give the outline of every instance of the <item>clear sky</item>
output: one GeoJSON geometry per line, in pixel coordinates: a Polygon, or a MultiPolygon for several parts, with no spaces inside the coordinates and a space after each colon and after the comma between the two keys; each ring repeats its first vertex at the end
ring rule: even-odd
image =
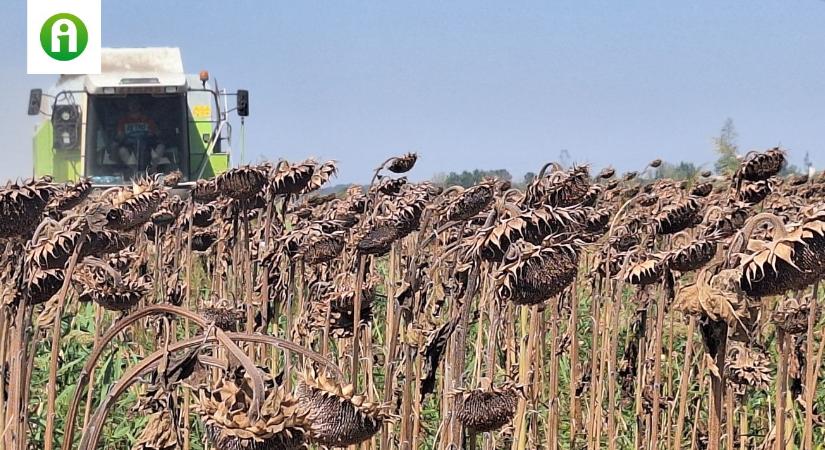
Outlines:
{"type": "MultiPolygon", "coordinates": [[[[340,182],[368,181],[370,170],[389,155],[416,150],[420,156],[414,178],[428,178],[435,173],[471,169],[508,168],[515,177],[557,158],[565,148],[574,161],[590,163],[597,169],[610,163],[622,170],[637,169],[653,158],[712,163],[712,139],[728,116],[734,119],[742,151],[781,145],[791,150],[791,161],[799,166],[806,151],[820,170],[825,164],[825,0],[697,0],[677,2],[656,0],[496,2],[470,1],[239,1],[103,0],[103,43],[104,47],[179,46],[189,73],[207,68],[222,87],[250,89],[252,114],[247,123],[247,158],[330,158],[340,160],[340,182]]],[[[25,0],[6,0],[2,9],[0,81],[4,99],[0,106],[0,133],[4,138],[0,179],[31,174],[30,137],[35,121],[25,115],[28,89],[51,85],[51,77],[25,75],[25,0]]]]}

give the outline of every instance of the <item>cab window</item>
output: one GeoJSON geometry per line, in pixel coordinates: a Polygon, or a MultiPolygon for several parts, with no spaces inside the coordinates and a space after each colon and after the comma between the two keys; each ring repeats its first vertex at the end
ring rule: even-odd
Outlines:
{"type": "Polygon", "coordinates": [[[95,184],[121,184],[141,175],[150,175],[181,170],[184,174],[188,174],[186,99],[184,95],[90,96],[86,140],[86,173],[95,184]]]}

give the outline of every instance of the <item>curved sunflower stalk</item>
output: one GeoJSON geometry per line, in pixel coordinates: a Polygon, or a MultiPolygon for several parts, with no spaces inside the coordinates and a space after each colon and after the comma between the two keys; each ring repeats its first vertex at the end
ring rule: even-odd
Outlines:
{"type": "MultiPolygon", "coordinates": [[[[623,284],[620,277],[617,282],[610,282],[612,278],[627,270],[629,260],[621,254],[617,255],[613,253],[616,232],[623,230],[627,236],[632,235],[636,226],[626,220],[626,215],[632,211],[640,197],[636,195],[626,200],[618,196],[605,196],[605,201],[614,204],[615,211],[604,238],[605,245],[597,260],[597,273],[601,273],[601,280],[608,280],[611,300],[610,308],[604,308],[604,314],[610,314],[611,318],[603,328],[601,295],[594,295],[591,301],[591,319],[592,323],[591,340],[594,344],[594,349],[591,353],[589,373],[583,372],[582,379],[589,378],[590,391],[588,401],[589,409],[587,430],[588,434],[587,447],[596,449],[600,444],[602,434],[600,425],[602,369],[602,365],[606,364],[609,375],[608,380],[608,399],[610,404],[608,414],[608,445],[611,450],[615,448],[617,436],[615,434],[615,419],[619,415],[616,397],[616,385],[618,374],[616,361],[618,345],[619,321],[622,303],[619,298],[623,284]],[[610,349],[605,358],[595,350],[597,342],[601,342],[600,348],[610,349]]],[[[619,185],[619,181],[611,181],[606,190],[613,190],[619,185]]],[[[630,247],[637,245],[641,241],[633,243],[630,247]]]]}
{"type": "MultiPolygon", "coordinates": [[[[27,408],[29,392],[28,388],[33,366],[33,354],[29,357],[32,336],[38,336],[37,329],[33,332],[29,327],[34,303],[45,302],[55,295],[54,330],[52,334],[52,354],[48,384],[52,391],[47,404],[47,423],[44,443],[50,448],[54,430],[56,370],[60,330],[60,318],[68,291],[70,278],[80,257],[80,249],[85,236],[89,229],[89,223],[82,217],[70,216],[58,223],[48,218],[33,232],[33,236],[17,257],[19,264],[8,264],[9,268],[19,267],[18,280],[13,304],[3,306],[16,308],[12,338],[8,348],[11,356],[9,363],[10,376],[8,410],[10,426],[4,439],[8,448],[26,445],[27,437],[25,431],[28,419],[27,408]],[[61,233],[63,227],[71,228],[71,232],[61,233]],[[39,264],[49,268],[41,268],[39,264]]],[[[14,242],[9,242],[5,251],[20,249],[14,242]]],[[[5,318],[10,315],[9,311],[4,311],[5,318]]]]}
{"type": "MultiPolygon", "coordinates": [[[[232,344],[232,340],[270,345],[305,357],[321,365],[340,379],[342,375],[335,364],[318,354],[288,341],[271,336],[227,333],[212,327],[213,333],[169,344],[168,350],[172,352],[203,345],[204,339],[211,343],[218,343],[240,362],[246,372],[252,379],[252,399],[248,404],[251,416],[264,398],[265,384],[253,362],[236,346],[232,344]]],[[[152,305],[137,310],[117,322],[100,338],[99,342],[92,351],[82,370],[78,385],[87,386],[89,374],[113,339],[126,328],[147,317],[159,315],[171,315],[186,319],[203,330],[210,330],[210,323],[200,315],[186,309],[169,305],[152,305]]],[[[99,437],[100,431],[99,425],[104,420],[108,410],[121,394],[136,380],[155,368],[168,352],[162,349],[148,356],[137,366],[132,367],[126,372],[110,394],[104,399],[84,433],[80,448],[94,448],[94,444],[99,437]]],[[[79,389],[74,393],[66,419],[66,427],[64,434],[63,450],[71,450],[78,408],[84,393],[84,389],[79,389]]]]}
{"type": "Polygon", "coordinates": [[[365,217],[370,207],[375,203],[379,191],[373,189],[377,181],[381,179],[380,174],[382,170],[387,169],[394,173],[405,173],[410,171],[414,166],[418,157],[416,153],[408,153],[403,155],[389,158],[376,168],[370,183],[367,188],[367,194],[364,198],[362,204],[355,205],[355,211],[365,217]]]}
{"type": "Polygon", "coordinates": [[[553,172],[560,172],[563,170],[560,164],[553,162],[549,162],[542,166],[537,176],[530,180],[524,191],[524,196],[522,197],[523,205],[527,207],[537,206],[541,204],[546,194],[546,186],[547,182],[546,177],[547,169],[552,169],[553,172]]]}
{"type": "MultiPolygon", "coordinates": [[[[120,396],[137,380],[157,369],[158,365],[173,352],[214,343],[218,343],[240,361],[245,374],[250,377],[252,394],[249,400],[244,403],[246,416],[252,424],[259,424],[261,419],[266,423],[283,423],[272,415],[271,395],[276,391],[270,391],[270,397],[264,397],[265,385],[260,371],[233,342],[233,340],[263,343],[276,346],[282,349],[288,349],[326,364],[331,364],[319,355],[283,340],[268,336],[234,333],[228,336],[219,330],[214,330],[214,335],[208,334],[170,344],[168,348],[159,350],[147,356],[139,363],[129,368],[115,384],[110,392],[102,401],[93,415],[89,425],[84,431],[78,448],[82,450],[93,450],[97,446],[103,426],[111,408],[120,396]]],[[[68,435],[66,443],[72,437],[68,435]]],[[[199,325],[205,325],[202,321],[199,325]]]]}

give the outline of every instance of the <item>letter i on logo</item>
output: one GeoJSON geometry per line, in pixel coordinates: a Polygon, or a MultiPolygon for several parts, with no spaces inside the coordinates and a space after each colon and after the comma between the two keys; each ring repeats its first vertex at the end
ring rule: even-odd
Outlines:
{"type": "Polygon", "coordinates": [[[52,26],[52,31],[51,53],[58,53],[62,52],[64,43],[67,42],[67,48],[65,51],[69,53],[77,53],[77,29],[73,22],[67,19],[58,19],[52,26]]]}

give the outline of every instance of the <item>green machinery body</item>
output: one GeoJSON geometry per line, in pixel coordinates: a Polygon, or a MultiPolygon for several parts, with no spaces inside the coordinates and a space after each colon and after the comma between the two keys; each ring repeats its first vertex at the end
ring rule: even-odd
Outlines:
{"type": "Polygon", "coordinates": [[[28,113],[44,118],[36,127],[33,139],[33,176],[51,175],[57,182],[75,181],[88,176],[96,186],[127,184],[131,179],[144,173],[150,174],[180,170],[183,183],[211,177],[227,170],[230,165],[229,138],[231,127],[227,119],[225,96],[230,95],[208,86],[208,73],[189,75],[184,73],[179,50],[174,48],[148,48],[144,49],[103,49],[102,74],[74,76],[61,76],[57,83],[45,93],[38,89],[32,90],[28,113]],[[152,143],[151,153],[148,145],[132,145],[122,137],[124,118],[133,113],[156,117],[150,120],[162,146],[152,143]],[[164,165],[151,165],[157,156],[164,165]],[[123,153],[131,160],[123,161],[123,153]],[[129,153],[140,155],[136,159],[129,153]]]}

